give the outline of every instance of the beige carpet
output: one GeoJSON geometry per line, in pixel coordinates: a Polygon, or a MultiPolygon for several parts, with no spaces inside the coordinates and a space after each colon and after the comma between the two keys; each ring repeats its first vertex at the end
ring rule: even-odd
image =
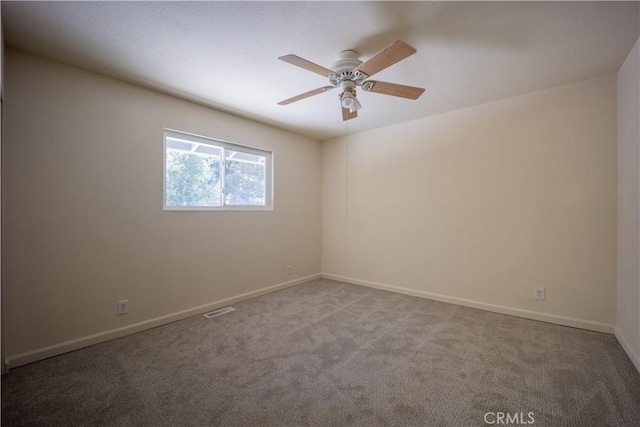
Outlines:
{"type": "Polygon", "coordinates": [[[236,311],[209,320],[200,316],[11,370],[2,380],[2,426],[484,426],[499,419],[531,423],[536,426],[640,426],[640,376],[613,336],[517,318],[326,280],[318,280],[235,305],[236,311]]]}

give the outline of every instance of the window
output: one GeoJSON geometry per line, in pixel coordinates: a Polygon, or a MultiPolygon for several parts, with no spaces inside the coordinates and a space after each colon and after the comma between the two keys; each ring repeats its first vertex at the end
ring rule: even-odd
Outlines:
{"type": "Polygon", "coordinates": [[[220,141],[172,131],[164,131],[164,209],[270,209],[272,189],[272,152],[242,146],[220,141]]]}

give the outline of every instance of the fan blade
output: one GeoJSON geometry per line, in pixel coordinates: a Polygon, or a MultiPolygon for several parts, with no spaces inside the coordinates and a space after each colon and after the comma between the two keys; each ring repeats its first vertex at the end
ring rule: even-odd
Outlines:
{"type": "Polygon", "coordinates": [[[316,89],[306,92],[285,100],[278,102],[278,105],[287,105],[294,102],[304,99],[308,97],[322,93],[330,90],[335,88],[332,86],[327,86],[320,88],[316,89]]]}
{"type": "Polygon", "coordinates": [[[371,76],[408,57],[417,52],[416,49],[401,40],[397,40],[368,60],[356,68],[354,71],[359,71],[369,76],[371,76]]]}
{"type": "Polygon", "coordinates": [[[348,110],[350,109],[342,108],[342,111],[343,121],[346,121],[357,117],[357,111],[351,112],[348,110]]]}
{"type": "Polygon", "coordinates": [[[331,70],[311,62],[307,60],[292,54],[290,54],[278,58],[278,59],[288,63],[299,67],[326,77],[335,74],[335,72],[331,70]]]}
{"type": "Polygon", "coordinates": [[[366,91],[377,93],[394,96],[406,98],[415,100],[420,97],[425,90],[424,88],[415,87],[396,84],[378,81],[368,81],[364,83],[373,83],[373,86],[366,91]]]}

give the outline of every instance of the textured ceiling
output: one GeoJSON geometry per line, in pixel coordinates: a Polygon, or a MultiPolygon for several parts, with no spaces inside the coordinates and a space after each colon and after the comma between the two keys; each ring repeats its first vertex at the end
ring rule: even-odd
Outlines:
{"type": "Polygon", "coordinates": [[[292,53],[328,68],[341,50],[356,49],[364,61],[395,40],[402,39],[419,50],[415,55],[375,75],[375,79],[428,89],[417,101],[358,91],[363,108],[357,118],[348,122],[351,133],[432,115],[615,72],[639,37],[640,17],[639,2],[15,2],[2,1],[2,18],[6,45],[168,93],[322,140],[345,132],[336,91],[324,93],[287,106],[275,105],[278,101],[328,84],[323,77],[277,60],[279,56],[292,53]]]}

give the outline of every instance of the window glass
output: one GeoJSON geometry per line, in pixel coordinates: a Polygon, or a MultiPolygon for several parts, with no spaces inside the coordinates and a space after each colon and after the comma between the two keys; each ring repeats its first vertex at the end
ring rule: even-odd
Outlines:
{"type": "Polygon", "coordinates": [[[265,157],[231,150],[226,150],[225,161],[225,204],[230,205],[250,205],[259,206],[265,204],[265,157]]]}
{"type": "Polygon", "coordinates": [[[210,209],[230,207],[261,208],[270,208],[271,181],[270,177],[271,167],[271,156],[270,152],[190,135],[184,135],[171,131],[165,131],[165,209],[184,209],[193,208],[210,209]]]}

